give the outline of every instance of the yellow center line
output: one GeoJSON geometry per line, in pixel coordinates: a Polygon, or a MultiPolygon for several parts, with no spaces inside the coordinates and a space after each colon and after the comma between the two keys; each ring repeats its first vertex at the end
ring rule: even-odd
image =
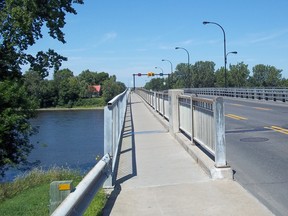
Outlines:
{"type": "Polygon", "coordinates": [[[257,107],[252,107],[258,110],[263,110],[268,111],[273,110],[269,108],[257,107]]]}
{"type": "Polygon", "coordinates": [[[232,114],[226,114],[225,116],[233,119],[240,120],[247,120],[247,118],[239,116],[232,114]]]}
{"type": "Polygon", "coordinates": [[[239,104],[230,104],[230,105],[243,107],[245,105],[239,104]]]}
{"type": "Polygon", "coordinates": [[[283,128],[276,126],[273,126],[269,127],[264,127],[272,130],[273,130],[277,132],[278,132],[288,135],[288,129],[283,128]]]}

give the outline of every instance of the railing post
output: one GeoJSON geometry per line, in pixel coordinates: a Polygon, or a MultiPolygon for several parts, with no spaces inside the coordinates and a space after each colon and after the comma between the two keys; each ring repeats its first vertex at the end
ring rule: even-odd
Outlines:
{"type": "Polygon", "coordinates": [[[190,122],[191,120],[191,142],[194,146],[194,116],[193,101],[193,96],[191,96],[190,103],[190,107],[191,117],[190,122]]]}
{"type": "Polygon", "coordinates": [[[213,107],[214,111],[214,115],[215,133],[215,164],[216,168],[227,167],[226,154],[226,150],[225,131],[225,120],[224,111],[223,98],[221,97],[217,97],[214,101],[213,107]]]}
{"type": "MultiPolygon", "coordinates": [[[[109,106],[105,106],[104,111],[104,117],[105,115],[104,122],[104,155],[108,154],[113,157],[113,113],[109,106]]],[[[107,188],[113,187],[112,175],[113,173],[112,171],[111,173],[107,179],[104,184],[104,187],[107,188]]],[[[112,163],[111,161],[110,163],[112,163]]]]}
{"type": "Polygon", "coordinates": [[[175,133],[179,132],[179,109],[178,100],[177,96],[183,94],[184,94],[184,90],[180,90],[176,89],[177,90],[170,90],[168,91],[169,107],[169,129],[170,133],[174,134],[175,133]]]}

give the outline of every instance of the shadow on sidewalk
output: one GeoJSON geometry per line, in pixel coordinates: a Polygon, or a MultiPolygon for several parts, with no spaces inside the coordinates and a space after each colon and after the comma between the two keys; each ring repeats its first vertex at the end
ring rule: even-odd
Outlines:
{"type": "Polygon", "coordinates": [[[108,200],[103,211],[103,215],[110,215],[113,207],[118,196],[121,191],[121,183],[122,183],[137,175],[137,171],[136,158],[134,129],[132,113],[132,107],[131,98],[129,98],[129,103],[128,101],[123,131],[119,147],[119,154],[117,155],[115,169],[113,178],[113,182],[115,183],[114,189],[110,195],[108,200]]]}

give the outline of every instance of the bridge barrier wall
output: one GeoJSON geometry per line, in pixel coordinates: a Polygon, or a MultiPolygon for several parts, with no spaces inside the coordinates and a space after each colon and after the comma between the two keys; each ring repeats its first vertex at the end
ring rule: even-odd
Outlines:
{"type": "Polygon", "coordinates": [[[223,101],[222,97],[216,97],[212,99],[201,98],[194,95],[185,95],[183,90],[169,90],[168,93],[148,91],[143,89],[136,89],[136,92],[157,112],[166,119],[169,123],[170,132],[175,133],[181,132],[190,139],[191,143],[199,145],[214,158],[215,166],[219,168],[223,167],[227,167],[226,154],[225,127],[225,121],[223,101]]]}
{"type": "Polygon", "coordinates": [[[286,88],[192,88],[190,89],[185,89],[185,92],[190,93],[207,95],[222,96],[238,98],[244,98],[248,99],[277,101],[288,102],[288,89],[286,88]]]}

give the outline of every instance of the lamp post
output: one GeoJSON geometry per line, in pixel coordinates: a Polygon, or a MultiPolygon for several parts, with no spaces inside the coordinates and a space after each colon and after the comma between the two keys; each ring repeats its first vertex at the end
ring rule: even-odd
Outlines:
{"type": "Polygon", "coordinates": [[[235,51],[231,51],[233,52],[228,52],[226,55],[226,61],[227,59],[228,54],[237,54],[239,52],[235,51]]]}
{"type": "Polygon", "coordinates": [[[171,75],[173,72],[173,66],[171,61],[166,59],[162,59],[162,61],[166,61],[170,63],[171,69],[171,75]]]}
{"type": "MultiPolygon", "coordinates": [[[[226,62],[227,60],[227,56],[230,54],[237,54],[239,52],[235,51],[231,51],[233,52],[228,52],[226,55],[226,62]]],[[[237,79],[238,81],[238,77],[237,75],[237,79]]]]}
{"type": "Polygon", "coordinates": [[[175,49],[181,49],[185,50],[188,56],[188,76],[190,77],[189,82],[189,87],[191,87],[192,81],[192,75],[190,73],[190,56],[188,50],[182,47],[175,47],[175,49]]]}
{"type": "Polygon", "coordinates": [[[172,81],[169,79],[173,79],[173,71],[173,66],[171,61],[166,59],[162,59],[162,61],[166,61],[170,63],[171,69],[170,77],[168,74],[167,84],[168,82],[168,88],[172,87],[172,84],[170,83],[173,83],[173,80],[172,81]]]}
{"type": "Polygon", "coordinates": [[[164,72],[162,68],[160,67],[155,67],[155,69],[159,69],[163,72],[161,73],[164,74],[164,72]]]}
{"type": "Polygon", "coordinates": [[[225,32],[222,26],[219,24],[215,22],[211,22],[205,21],[203,23],[204,25],[209,24],[213,24],[218,26],[222,29],[224,37],[224,70],[225,76],[224,74],[225,78],[224,78],[225,80],[225,88],[227,88],[227,68],[226,70],[227,61],[226,46],[226,37],[225,32]]]}

